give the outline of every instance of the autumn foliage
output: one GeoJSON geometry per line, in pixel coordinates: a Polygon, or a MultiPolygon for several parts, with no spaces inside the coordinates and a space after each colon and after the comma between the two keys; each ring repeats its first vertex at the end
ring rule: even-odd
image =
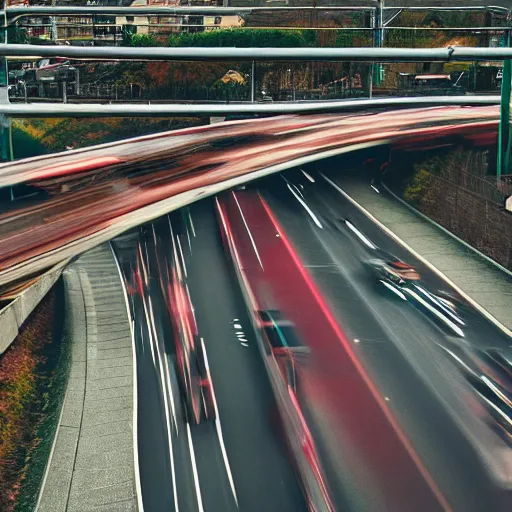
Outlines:
{"type": "Polygon", "coordinates": [[[7,512],[17,510],[17,503],[23,488],[33,455],[41,441],[38,435],[39,426],[44,419],[50,396],[52,382],[54,374],[57,370],[55,366],[54,317],[56,298],[55,292],[51,292],[29,318],[25,326],[9,349],[0,358],[0,511],[7,512]]]}

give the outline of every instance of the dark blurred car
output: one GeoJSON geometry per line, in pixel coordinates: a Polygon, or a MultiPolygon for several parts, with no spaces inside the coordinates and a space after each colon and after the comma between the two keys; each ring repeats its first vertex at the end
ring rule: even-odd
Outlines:
{"type": "Polygon", "coordinates": [[[512,360],[501,351],[497,349],[483,350],[459,347],[444,348],[452,357],[452,361],[457,367],[476,393],[489,415],[485,420],[502,439],[512,446],[512,360]]]}
{"type": "Polygon", "coordinates": [[[414,267],[396,258],[381,256],[383,257],[373,258],[366,261],[364,263],[367,268],[378,280],[385,280],[397,285],[401,285],[405,283],[420,281],[421,277],[414,267]]]}

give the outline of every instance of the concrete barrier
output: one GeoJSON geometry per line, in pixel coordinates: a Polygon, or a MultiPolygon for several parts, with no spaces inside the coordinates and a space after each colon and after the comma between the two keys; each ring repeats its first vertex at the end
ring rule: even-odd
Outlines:
{"type": "Polygon", "coordinates": [[[44,274],[32,285],[26,289],[10,303],[0,311],[0,356],[13,343],[25,321],[40,302],[50,290],[60,276],[68,261],[68,259],[52,268],[44,274]]]}

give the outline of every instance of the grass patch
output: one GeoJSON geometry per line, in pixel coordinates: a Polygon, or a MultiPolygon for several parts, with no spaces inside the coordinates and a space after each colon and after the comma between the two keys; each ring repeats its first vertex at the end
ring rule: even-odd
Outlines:
{"type": "Polygon", "coordinates": [[[28,512],[34,510],[56,429],[67,382],[70,356],[70,345],[63,334],[63,284],[60,279],[27,320],[16,340],[0,358],[0,510],[7,512],[28,512]]]}

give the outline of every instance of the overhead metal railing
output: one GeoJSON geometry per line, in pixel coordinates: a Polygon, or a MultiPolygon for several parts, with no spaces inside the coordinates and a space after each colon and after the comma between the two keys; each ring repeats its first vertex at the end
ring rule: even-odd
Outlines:
{"type": "Polygon", "coordinates": [[[387,108],[410,108],[416,106],[430,106],[453,105],[469,106],[478,105],[496,105],[500,103],[500,95],[488,95],[484,96],[449,96],[407,97],[310,102],[300,103],[289,103],[211,104],[149,104],[145,105],[137,104],[104,104],[36,103],[32,104],[28,103],[0,104],[0,114],[21,118],[30,117],[52,118],[75,117],[133,117],[222,116],[238,114],[256,114],[260,115],[291,114],[332,113],[357,110],[387,108]]]}
{"type": "Polygon", "coordinates": [[[372,2],[373,6],[369,5],[305,7],[237,7],[181,6],[177,7],[155,6],[132,7],[92,6],[81,7],[77,6],[58,6],[48,7],[44,6],[12,7],[5,9],[9,24],[21,18],[31,16],[99,16],[113,15],[124,16],[158,16],[162,17],[169,16],[201,15],[210,16],[223,16],[249,14],[261,12],[303,12],[370,11],[375,9],[377,2],[372,2]]]}
{"type": "Polygon", "coordinates": [[[17,56],[66,57],[72,59],[84,58],[102,60],[139,60],[146,61],[163,60],[186,61],[312,61],[375,61],[379,62],[458,61],[499,61],[512,58],[512,48],[482,48],[454,46],[430,49],[358,47],[344,48],[248,48],[226,47],[83,47],[15,44],[0,45],[0,56],[17,56]]]}
{"type": "MultiPolygon", "coordinates": [[[[33,6],[23,7],[19,6],[9,7],[5,10],[9,21],[13,22],[21,17],[32,16],[63,16],[80,15],[84,16],[101,15],[150,16],[197,15],[215,15],[219,16],[249,14],[264,12],[301,12],[372,11],[380,8],[377,0],[364,0],[360,1],[352,0],[352,4],[344,6],[313,6],[295,7],[291,6],[259,7],[181,6],[176,7],[158,6],[125,7],[119,6],[33,6]]],[[[467,1],[462,2],[459,6],[453,5],[449,6],[421,5],[421,1],[417,1],[417,5],[403,5],[399,2],[388,1],[382,10],[424,11],[489,11],[503,13],[510,13],[510,3],[506,0],[495,0],[494,5],[468,5],[467,1]]]]}

